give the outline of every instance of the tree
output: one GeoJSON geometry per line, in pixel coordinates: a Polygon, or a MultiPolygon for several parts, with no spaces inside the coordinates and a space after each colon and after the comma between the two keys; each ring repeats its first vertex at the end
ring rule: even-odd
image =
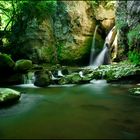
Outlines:
{"type": "Polygon", "coordinates": [[[12,0],[8,1],[0,1],[0,11],[1,23],[0,36],[1,40],[6,34],[6,36],[10,34],[11,37],[11,31],[13,36],[13,33],[17,36],[26,29],[28,21],[29,21],[36,17],[36,18],[40,20],[37,21],[41,21],[45,16],[51,15],[55,12],[56,6],[56,1],[52,0],[48,1],[49,0],[42,0],[38,1],[28,0],[12,0]]]}

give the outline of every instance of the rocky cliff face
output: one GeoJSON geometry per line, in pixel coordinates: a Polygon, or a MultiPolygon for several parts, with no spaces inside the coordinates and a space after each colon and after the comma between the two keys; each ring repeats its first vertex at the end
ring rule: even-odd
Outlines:
{"type": "Polygon", "coordinates": [[[20,34],[19,41],[20,46],[14,49],[15,53],[15,57],[20,58],[26,58],[31,59],[34,63],[38,63],[45,62],[49,63],[74,64],[88,64],[91,46],[92,44],[93,36],[96,25],[99,24],[99,27],[97,32],[96,41],[96,48],[103,48],[104,40],[105,36],[102,35],[102,29],[107,34],[109,30],[113,27],[115,15],[114,12],[112,14],[112,10],[108,10],[101,6],[98,7],[97,11],[93,10],[96,7],[92,7],[90,3],[86,1],[57,1],[56,12],[53,16],[46,16],[41,23],[39,23],[37,17],[28,22],[27,27],[24,34],[20,34]],[[18,55],[20,57],[17,57],[17,53],[18,55]]]}
{"type": "Polygon", "coordinates": [[[94,9],[95,12],[94,13],[96,20],[100,21],[100,25],[102,29],[103,30],[107,33],[112,29],[115,24],[115,11],[114,7],[110,8],[107,7],[107,5],[100,4],[97,8],[98,9],[94,9]]]}
{"type": "MultiPolygon", "coordinates": [[[[63,63],[71,63],[71,64],[75,62],[78,63],[82,62],[83,64],[83,60],[89,59],[90,47],[91,47],[92,39],[96,23],[95,19],[93,19],[93,15],[92,10],[89,4],[88,5],[86,1],[66,1],[62,2],[58,2],[58,6],[57,12],[54,19],[54,32],[57,43],[58,55],[58,60],[63,63]]],[[[97,37],[101,42],[96,43],[100,46],[103,44],[101,36],[98,35],[97,37]]]]}
{"type": "Polygon", "coordinates": [[[117,1],[116,19],[116,23],[119,30],[119,37],[118,42],[120,47],[124,46],[125,48],[125,52],[128,52],[129,50],[138,49],[139,44],[140,40],[139,34],[140,26],[140,1],[134,1],[136,0],[128,1],[124,1],[118,0],[120,1],[117,1]]]}

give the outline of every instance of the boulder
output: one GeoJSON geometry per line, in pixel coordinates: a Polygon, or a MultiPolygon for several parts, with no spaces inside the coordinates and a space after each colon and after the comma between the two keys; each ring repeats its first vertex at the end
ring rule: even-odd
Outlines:
{"type": "Polygon", "coordinates": [[[72,74],[71,75],[71,83],[74,84],[81,84],[82,82],[82,77],[78,74],[80,73],[74,73],[72,74]]]}
{"type": "Polygon", "coordinates": [[[80,73],[73,73],[69,75],[67,75],[63,77],[59,80],[59,84],[63,85],[64,84],[81,84],[82,82],[82,77],[78,74],[80,73]]]}
{"type": "Polygon", "coordinates": [[[39,70],[35,72],[35,78],[34,85],[40,87],[45,87],[51,84],[52,82],[52,78],[51,73],[47,70],[39,70]]]}
{"type": "Polygon", "coordinates": [[[11,58],[9,55],[0,53],[0,75],[4,76],[3,75],[3,73],[6,73],[6,75],[10,73],[12,71],[13,71],[15,64],[15,63],[11,58]]]}
{"type": "Polygon", "coordinates": [[[0,88],[0,105],[8,105],[14,103],[19,100],[20,96],[21,96],[20,92],[17,91],[9,88],[0,88]]]}
{"type": "Polygon", "coordinates": [[[63,85],[67,84],[71,84],[71,75],[67,75],[67,76],[60,78],[60,81],[59,79],[58,84],[63,85]]]}
{"type": "Polygon", "coordinates": [[[32,61],[30,60],[22,59],[17,61],[16,60],[15,66],[15,70],[22,73],[26,72],[32,68],[32,61]]]}

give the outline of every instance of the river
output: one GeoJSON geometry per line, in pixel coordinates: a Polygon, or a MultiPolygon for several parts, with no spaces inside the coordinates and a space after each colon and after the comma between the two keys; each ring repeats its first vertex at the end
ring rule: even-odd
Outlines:
{"type": "Polygon", "coordinates": [[[129,88],[134,87],[134,85],[106,84],[108,83],[99,81],[89,84],[79,85],[57,86],[52,86],[44,88],[37,88],[37,87],[22,85],[9,87],[21,91],[22,95],[20,101],[16,104],[10,107],[0,109],[0,138],[3,139],[7,138],[20,139],[79,139],[114,138],[129,139],[127,138],[133,139],[140,138],[140,97],[130,95],[128,91],[129,88]]]}

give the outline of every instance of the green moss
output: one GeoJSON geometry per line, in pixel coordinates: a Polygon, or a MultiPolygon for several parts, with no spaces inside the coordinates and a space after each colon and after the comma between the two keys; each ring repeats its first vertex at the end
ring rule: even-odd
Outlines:
{"type": "Polygon", "coordinates": [[[21,72],[26,72],[26,71],[31,69],[32,67],[32,61],[30,60],[22,59],[17,61],[16,60],[15,69],[16,71],[21,72]]]}
{"type": "Polygon", "coordinates": [[[79,63],[77,64],[83,63],[83,62],[87,56],[88,58],[89,56],[89,54],[92,42],[92,37],[87,38],[81,45],[80,43],[80,46],[76,44],[72,44],[69,46],[67,46],[63,43],[61,43],[57,46],[58,50],[57,48],[58,61],[61,63],[65,63],[66,65],[70,64],[74,64],[79,63]]]}
{"type": "Polygon", "coordinates": [[[108,65],[104,65],[100,66],[97,70],[96,68],[96,71],[93,71],[93,78],[96,79],[100,79],[102,78],[107,80],[108,82],[120,80],[121,78],[125,78],[130,76],[139,75],[140,73],[140,68],[133,64],[127,61],[126,63],[126,61],[118,64],[108,65]],[[94,76],[95,75],[97,76],[94,76]]]}
{"type": "MultiPolygon", "coordinates": [[[[90,54],[90,49],[91,51],[93,37],[88,37],[80,44],[76,44],[74,43],[68,46],[66,43],[66,46],[64,42],[60,43],[57,47],[57,51],[58,61],[63,64],[68,65],[75,65],[73,64],[83,65],[88,63],[90,54]]],[[[95,43],[97,50],[100,50],[103,46],[104,42],[102,38],[100,37],[102,36],[97,35],[96,38],[96,43],[95,43]]]]}
{"type": "Polygon", "coordinates": [[[20,95],[20,92],[7,88],[0,88],[0,103],[2,103],[7,102],[12,100],[19,99],[20,95]]]}
{"type": "Polygon", "coordinates": [[[1,71],[3,69],[9,68],[13,68],[15,64],[14,62],[9,55],[0,53],[0,67],[1,71]]]}

